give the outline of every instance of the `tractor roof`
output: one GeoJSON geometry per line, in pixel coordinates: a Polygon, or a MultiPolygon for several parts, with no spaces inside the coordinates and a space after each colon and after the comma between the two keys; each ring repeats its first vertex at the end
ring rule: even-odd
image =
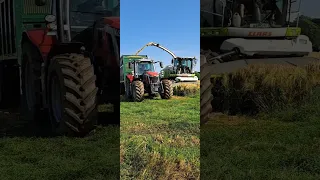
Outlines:
{"type": "Polygon", "coordinates": [[[178,57],[175,59],[197,59],[194,57],[178,57]]]}

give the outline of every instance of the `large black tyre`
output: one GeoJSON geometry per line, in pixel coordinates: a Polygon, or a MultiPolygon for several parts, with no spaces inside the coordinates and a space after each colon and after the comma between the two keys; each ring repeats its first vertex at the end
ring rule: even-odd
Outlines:
{"type": "Polygon", "coordinates": [[[94,129],[97,124],[97,112],[96,108],[97,100],[97,93],[98,89],[96,86],[96,77],[94,73],[94,68],[91,62],[90,58],[84,56],[80,54],[65,54],[63,55],[58,55],[52,58],[48,67],[47,86],[47,97],[49,105],[49,115],[53,132],[58,135],[83,136],[87,134],[94,129]]]}
{"type": "Polygon", "coordinates": [[[37,49],[32,46],[30,42],[25,42],[22,46],[22,52],[21,75],[22,94],[21,99],[21,114],[24,120],[32,121],[36,120],[37,121],[44,121],[43,115],[41,109],[42,100],[41,87],[41,56],[37,50],[37,49]]]}
{"type": "Polygon", "coordinates": [[[131,84],[128,79],[127,81],[126,79],[125,83],[124,87],[125,85],[125,97],[128,101],[129,100],[133,97],[132,96],[131,90],[132,91],[130,88],[131,84]]]}
{"type": "Polygon", "coordinates": [[[138,102],[139,102],[143,101],[144,97],[144,86],[143,82],[136,80],[138,81],[134,81],[132,84],[132,95],[133,101],[138,102]]]}
{"type": "Polygon", "coordinates": [[[162,99],[170,99],[173,95],[173,91],[172,82],[169,80],[165,80],[167,79],[161,81],[163,88],[164,92],[163,90],[163,93],[160,93],[162,99]]]}

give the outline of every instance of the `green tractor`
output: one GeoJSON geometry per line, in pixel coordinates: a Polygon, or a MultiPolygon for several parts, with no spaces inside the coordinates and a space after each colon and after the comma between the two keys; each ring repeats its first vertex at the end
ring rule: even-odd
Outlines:
{"type": "Polygon", "coordinates": [[[153,97],[157,94],[161,94],[160,95],[162,99],[169,99],[173,96],[173,91],[172,82],[169,80],[164,78],[160,78],[159,74],[155,70],[154,63],[160,63],[160,67],[163,68],[162,62],[150,60],[146,55],[123,55],[120,60],[121,65],[120,66],[120,88],[121,94],[125,94],[126,98],[134,101],[139,102],[143,101],[145,93],[149,94],[149,97],[153,97]]]}
{"type": "Polygon", "coordinates": [[[0,103],[3,109],[9,109],[20,106],[21,114],[24,119],[39,123],[39,129],[44,128],[43,124],[50,125],[50,131],[56,135],[69,135],[82,136],[88,134],[97,125],[96,110],[98,102],[112,104],[119,110],[118,88],[115,86],[118,82],[114,75],[119,73],[120,18],[118,12],[119,4],[112,0],[1,0],[0,5],[0,103]]]}
{"type": "Polygon", "coordinates": [[[197,61],[198,60],[194,57],[179,57],[177,56],[171,51],[157,43],[151,42],[150,42],[145,45],[139,50],[137,51],[135,55],[137,55],[145,48],[149,46],[152,46],[157,47],[163,50],[168,53],[172,56],[171,65],[166,66],[166,67],[161,70],[160,75],[162,78],[166,78],[174,82],[197,82],[199,78],[195,75],[195,71],[194,71],[197,61]]]}

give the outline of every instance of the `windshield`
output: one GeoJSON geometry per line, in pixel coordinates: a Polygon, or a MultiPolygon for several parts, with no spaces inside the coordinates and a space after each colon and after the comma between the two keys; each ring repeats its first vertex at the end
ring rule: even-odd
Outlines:
{"type": "Polygon", "coordinates": [[[113,16],[117,16],[117,13],[118,3],[113,0],[70,0],[70,25],[74,27],[75,28],[74,26],[78,26],[80,28],[92,26],[96,20],[100,19],[103,17],[113,16]]]}
{"type": "Polygon", "coordinates": [[[186,59],[180,60],[181,64],[180,65],[179,60],[175,59],[174,61],[174,65],[175,67],[179,65],[186,66],[190,68],[191,70],[192,68],[192,59],[186,59]]]}
{"type": "Polygon", "coordinates": [[[242,1],[237,4],[232,1],[224,0],[200,0],[200,27],[242,27],[246,28],[251,27],[280,27],[285,25],[288,13],[291,12],[298,12],[300,8],[299,7],[299,3],[293,3],[298,1],[271,0],[242,1]]]}
{"type": "Polygon", "coordinates": [[[154,72],[155,70],[154,71],[154,67],[153,63],[149,62],[139,62],[138,64],[137,62],[136,68],[138,75],[142,75],[145,71],[149,71],[154,72]]]}

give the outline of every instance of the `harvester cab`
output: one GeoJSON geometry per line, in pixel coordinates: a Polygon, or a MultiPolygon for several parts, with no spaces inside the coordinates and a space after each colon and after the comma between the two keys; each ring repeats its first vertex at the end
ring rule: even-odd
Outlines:
{"type": "Polygon", "coordinates": [[[201,0],[201,13],[200,11],[201,35],[200,43],[201,49],[201,66],[201,119],[203,120],[212,109],[210,104],[217,104],[211,91],[211,87],[217,84],[211,84],[210,78],[212,74],[230,73],[247,66],[251,64],[261,63],[276,64],[283,64],[299,66],[314,61],[319,61],[315,58],[309,57],[300,58],[309,54],[312,50],[312,44],[308,37],[301,34],[301,28],[299,28],[300,6],[302,0],[201,0]]]}
{"type": "Polygon", "coordinates": [[[166,79],[161,79],[159,75],[155,70],[155,63],[159,63],[161,68],[163,68],[162,62],[150,59],[146,56],[122,56],[121,61],[123,64],[120,71],[125,74],[121,75],[121,80],[122,86],[120,87],[124,87],[126,96],[128,99],[132,99],[134,101],[141,102],[144,98],[144,94],[147,93],[149,97],[153,97],[157,94],[160,94],[161,98],[166,99],[170,99],[172,95],[173,91],[172,86],[170,81],[166,79]]]}
{"type": "Polygon", "coordinates": [[[0,16],[0,63],[16,62],[20,72],[20,77],[14,82],[21,82],[21,103],[23,116],[29,120],[39,119],[44,120],[49,118],[53,134],[84,135],[91,131],[97,123],[95,114],[98,101],[114,104],[114,111],[117,111],[119,101],[118,96],[119,92],[117,87],[118,81],[114,74],[119,74],[119,55],[120,21],[118,12],[119,4],[113,0],[37,0],[31,1],[15,0],[2,0],[0,4],[0,16]]]}
{"type": "Polygon", "coordinates": [[[198,80],[197,76],[194,75],[195,71],[194,71],[197,60],[195,57],[175,57],[177,58],[173,58],[171,62],[172,65],[164,68],[161,73],[163,77],[169,77],[169,79],[173,80],[176,82],[194,82],[198,81],[198,80]]]}
{"type": "Polygon", "coordinates": [[[202,53],[208,57],[207,60],[211,63],[219,63],[241,59],[268,57],[281,57],[304,56],[312,52],[312,44],[307,36],[301,35],[301,30],[298,26],[301,0],[256,0],[252,1],[246,0],[201,0],[201,45],[202,53]],[[294,14],[297,22],[293,23],[294,14]],[[290,27],[291,24],[295,27],[290,27]]]}
{"type": "Polygon", "coordinates": [[[151,42],[149,42],[136,52],[136,56],[137,55],[144,49],[149,46],[152,46],[157,47],[163,50],[171,55],[172,57],[171,65],[166,66],[165,68],[161,70],[160,76],[176,82],[189,81],[194,82],[198,81],[198,79],[196,75],[195,77],[194,70],[197,60],[196,58],[184,57],[180,57],[176,56],[173,52],[157,43],[151,42]]]}

